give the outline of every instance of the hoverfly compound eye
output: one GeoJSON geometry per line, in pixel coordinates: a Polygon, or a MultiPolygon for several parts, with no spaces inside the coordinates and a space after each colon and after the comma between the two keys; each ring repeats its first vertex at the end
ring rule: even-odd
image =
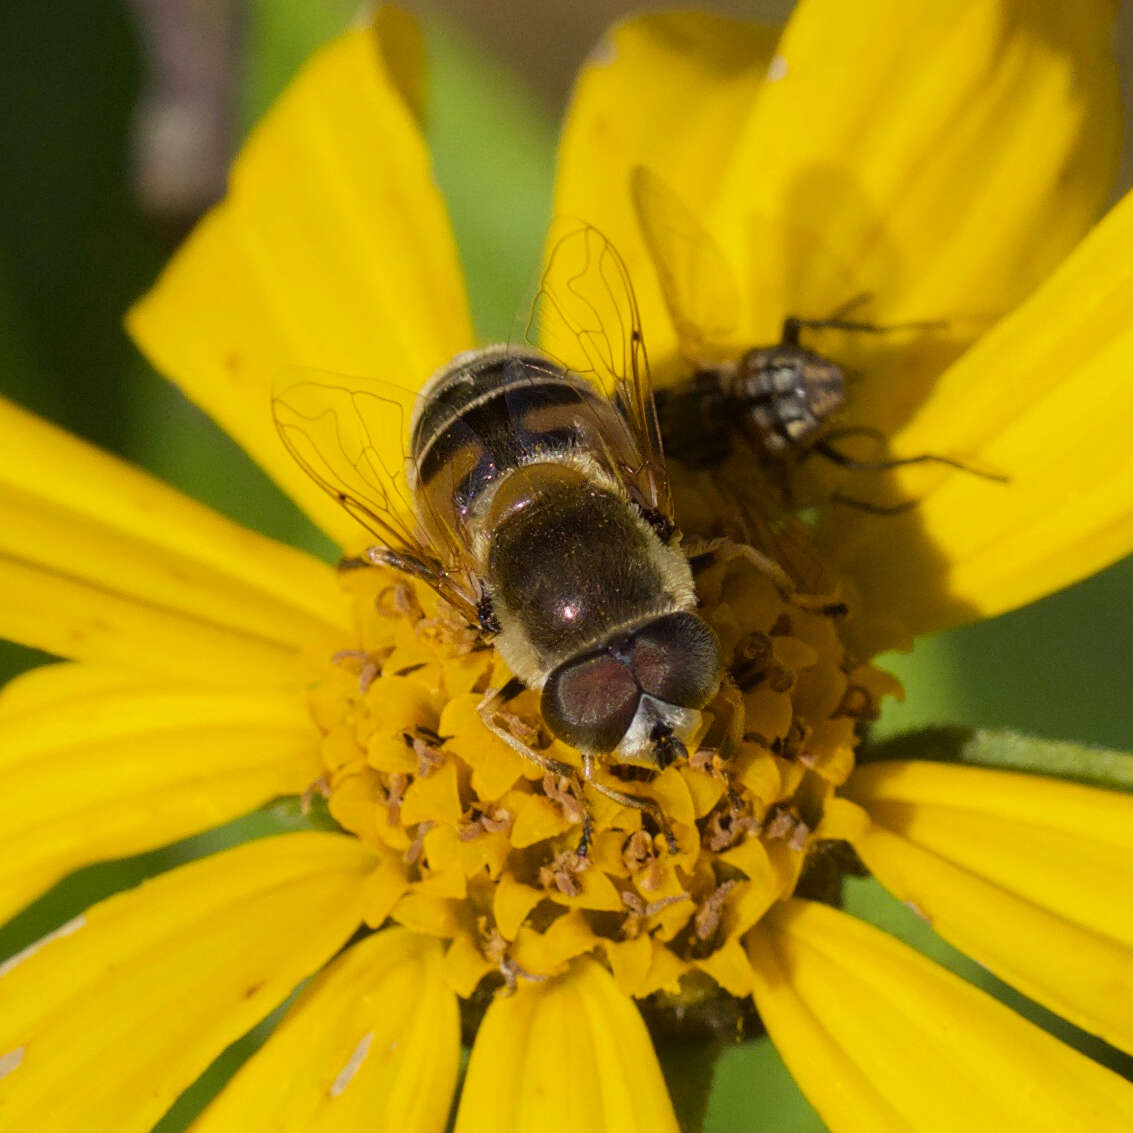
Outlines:
{"type": "Polygon", "coordinates": [[[603,753],[615,750],[633,726],[642,703],[657,702],[683,709],[699,710],[709,701],[719,683],[721,668],[719,642],[713,630],[696,615],[680,612],[654,619],[616,644],[565,664],[550,673],[542,692],[542,714],[549,728],[560,738],[585,752],[603,753]]]}
{"type": "Polygon", "coordinates": [[[721,670],[719,642],[713,629],[693,613],[679,612],[655,620],[636,631],[632,638],[630,652],[630,667],[639,689],[660,701],[686,708],[701,709],[712,696],[719,682],[721,670]]]}
{"type": "Polygon", "coordinates": [[[551,673],[543,688],[541,700],[542,715],[549,728],[561,739],[584,752],[601,753],[613,751],[631,726],[637,709],[640,690],[629,667],[609,653],[601,652],[564,664],[551,673]]]}

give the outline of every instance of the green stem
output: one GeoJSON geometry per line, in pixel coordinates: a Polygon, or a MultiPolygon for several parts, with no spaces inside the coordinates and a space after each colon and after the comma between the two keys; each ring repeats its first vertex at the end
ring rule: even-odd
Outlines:
{"type": "Polygon", "coordinates": [[[716,1061],[726,1044],[719,1040],[688,1041],[674,1038],[657,1043],[656,1050],[682,1133],[698,1133],[702,1129],[712,1088],[716,1061]]]}
{"type": "Polygon", "coordinates": [[[1053,741],[1008,731],[981,730],[955,726],[941,726],[903,734],[859,752],[859,763],[887,760],[920,759],[1042,774],[1115,790],[1133,791],[1133,755],[1071,742],[1053,741]]]}

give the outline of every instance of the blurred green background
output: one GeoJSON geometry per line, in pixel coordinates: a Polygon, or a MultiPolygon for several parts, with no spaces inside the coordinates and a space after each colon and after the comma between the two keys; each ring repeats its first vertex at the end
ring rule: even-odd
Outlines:
{"type": "MultiPolygon", "coordinates": [[[[139,463],[224,512],[279,538],[326,553],[326,545],[235,446],[149,370],[120,332],[121,313],[148,285],[194,216],[222,187],[227,154],[313,46],[345,24],[355,7],[340,0],[305,3],[259,0],[250,4],[96,0],[78,5],[0,4],[0,41],[8,45],[0,79],[0,154],[0,393],[139,463]],[[185,147],[186,120],[195,144],[185,147]]],[[[572,71],[607,20],[624,6],[600,0],[564,7],[469,2],[424,6],[432,66],[430,137],[465,261],[478,329],[484,339],[506,336],[535,264],[550,201],[556,124],[572,71]]],[[[1017,613],[922,642],[913,655],[892,660],[910,695],[881,720],[883,734],[940,721],[1000,727],[1126,749],[1133,748],[1133,705],[1129,676],[1133,635],[1133,560],[1017,613]]],[[[0,956],[14,952],[100,897],[187,858],[293,822],[284,810],[269,809],[232,826],[154,854],[82,871],[0,931],[0,956]]],[[[716,1133],[755,1129],[794,1131],[823,1129],[765,1040],[730,1049],[719,1062],[706,1128],[716,1133]]],[[[939,941],[924,924],[868,881],[851,883],[847,902],[854,912],[901,935],[1133,1078],[1133,1063],[1030,1005],[939,941]]],[[[227,1053],[159,1126],[166,1133],[183,1128],[217,1084],[266,1032],[262,1028],[227,1053]]],[[[35,652],[0,643],[0,675],[5,678],[41,660],[35,652]]],[[[781,19],[790,3],[714,4],[717,9],[781,19]]],[[[1123,42],[1132,25],[1124,12],[1123,42]]]]}

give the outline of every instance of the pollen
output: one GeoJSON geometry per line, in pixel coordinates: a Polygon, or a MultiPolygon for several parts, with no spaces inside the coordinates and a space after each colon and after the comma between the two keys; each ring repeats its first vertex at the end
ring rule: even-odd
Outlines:
{"type": "Polygon", "coordinates": [[[552,977],[583,953],[601,958],[625,993],[641,997],[712,985],[735,996],[750,994],[752,973],[739,939],[776,903],[793,894],[821,849],[823,807],[851,772],[861,727],[876,714],[879,697],[898,689],[891,677],[853,659],[839,635],[845,608],[836,593],[797,595],[744,548],[723,544],[696,577],[701,613],[719,635],[728,671],[687,754],[662,771],[600,761],[600,782],[655,804],[648,811],[621,805],[584,782],[581,756],[552,736],[540,720],[537,694],[526,690],[502,707],[496,719],[525,745],[579,772],[552,775],[487,729],[478,711],[488,692],[506,685],[511,675],[494,650],[427,589],[379,567],[343,574],[354,605],[356,636],[335,653],[311,695],[311,710],[322,735],[323,776],[307,795],[324,798],[329,817],[381,855],[367,920],[374,927],[390,920],[446,940],[446,969],[450,985],[464,997],[552,977]]]}

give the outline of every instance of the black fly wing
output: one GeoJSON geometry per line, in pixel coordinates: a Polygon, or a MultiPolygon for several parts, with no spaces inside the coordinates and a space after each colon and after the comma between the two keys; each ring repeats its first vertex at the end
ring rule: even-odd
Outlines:
{"type": "Polygon", "coordinates": [[[671,492],[663,451],[640,315],[626,264],[608,239],[594,227],[577,221],[557,221],[552,227],[544,271],[528,323],[527,338],[558,364],[593,383],[618,409],[629,426],[640,457],[640,466],[623,470],[627,480],[648,507],[671,520],[673,513],[671,492]]]}
{"type": "Polygon", "coordinates": [[[735,356],[733,339],[739,325],[740,290],[727,259],[697,216],[656,173],[644,166],[636,166],[631,176],[631,189],[641,231],[651,257],[685,360],[701,369],[735,356]]]}
{"type": "Polygon", "coordinates": [[[428,535],[416,515],[414,492],[414,471],[408,454],[408,432],[419,395],[397,386],[369,378],[346,376],[293,366],[281,374],[272,395],[272,416],[283,444],[305,473],[368,531],[376,544],[401,560],[473,623],[480,587],[456,535],[435,521],[428,535]]]}

